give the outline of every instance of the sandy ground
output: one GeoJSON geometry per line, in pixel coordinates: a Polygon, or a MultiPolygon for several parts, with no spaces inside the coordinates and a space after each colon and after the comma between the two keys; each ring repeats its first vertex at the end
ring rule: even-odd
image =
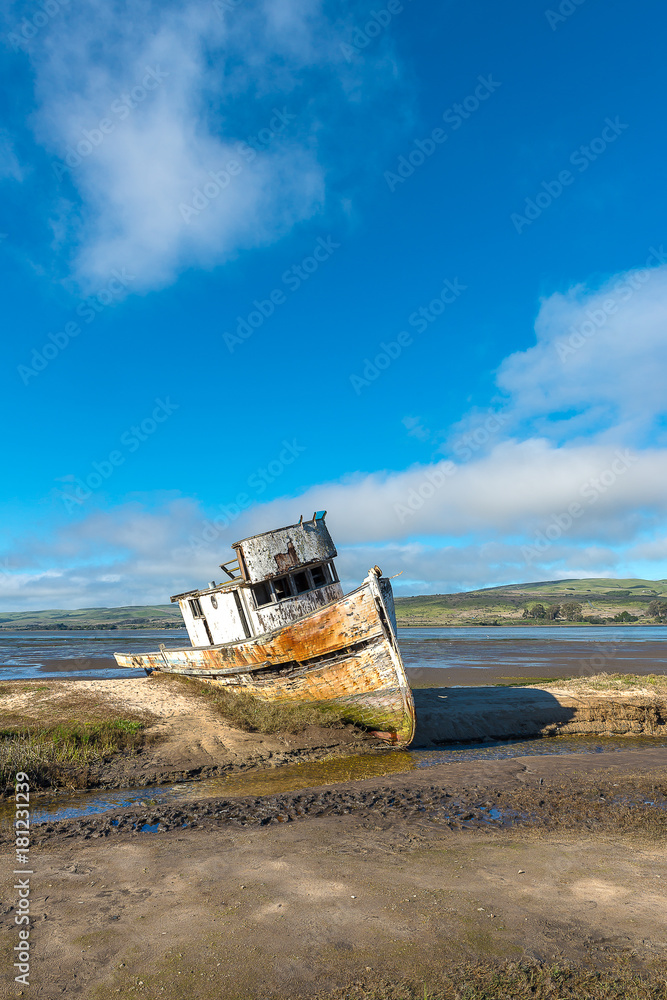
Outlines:
{"type": "MultiPolygon", "coordinates": [[[[104,1000],[120,996],[237,1000],[307,997],[353,980],[371,982],[380,977],[413,978],[435,989],[440,970],[465,957],[493,961],[524,956],[604,967],[620,955],[641,969],[666,956],[667,869],[663,842],[634,833],[587,828],[585,819],[578,830],[520,829],[448,829],[412,809],[369,808],[361,802],[357,809],[262,826],[215,822],[152,833],[114,833],[99,839],[36,837],[30,904],[35,918],[31,985],[24,995],[50,999],[62,995],[104,1000]]],[[[437,788],[459,797],[471,789],[509,801],[530,790],[548,799],[553,782],[610,782],[623,791],[633,772],[666,776],[667,750],[616,754],[604,762],[585,756],[463,763],[349,785],[348,795],[409,788],[427,795],[437,788]]],[[[13,924],[11,904],[2,913],[3,925],[13,924]]],[[[9,933],[3,946],[7,963],[12,941],[9,933]]]]}
{"type": "Polygon", "coordinates": [[[362,734],[352,726],[333,728],[311,726],[304,732],[297,735],[249,733],[232,727],[202,699],[189,694],[177,685],[144,676],[135,679],[58,681],[33,682],[14,686],[14,691],[0,701],[0,719],[30,721],[58,715],[58,704],[81,703],[80,717],[83,722],[97,705],[116,707],[120,714],[126,713],[149,718],[148,743],[138,755],[119,756],[104,766],[90,768],[73,783],[78,787],[125,787],[214,775],[253,766],[272,766],[358,751],[361,746],[366,750],[385,748],[383,743],[362,734]]]}
{"type": "MultiPolygon", "coordinates": [[[[104,787],[109,788],[138,787],[195,778],[205,778],[255,767],[268,767],[385,750],[388,746],[350,726],[331,728],[311,726],[297,735],[248,733],[233,727],[212,709],[206,700],[189,694],[183,687],[152,676],[128,679],[33,682],[12,685],[12,692],[0,701],[0,724],[56,717],[67,708],[82,720],[95,717],[94,713],[108,705],[122,714],[149,720],[146,745],[136,753],[119,754],[104,763],[65,770],[58,781],[66,788],[104,787]]],[[[413,691],[417,723],[414,747],[435,747],[454,742],[468,742],[527,736],[566,734],[646,735],[667,738],[667,697],[648,687],[606,692],[583,687],[575,692],[556,687],[509,687],[418,688],[413,691]]]]}

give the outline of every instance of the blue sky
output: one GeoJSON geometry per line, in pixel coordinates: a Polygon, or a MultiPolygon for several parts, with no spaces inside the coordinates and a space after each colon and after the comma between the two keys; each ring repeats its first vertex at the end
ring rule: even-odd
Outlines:
{"type": "Polygon", "coordinates": [[[454,3],[326,4],[281,0],[127,4],[49,0],[44,4],[9,3],[3,17],[5,108],[0,130],[1,252],[4,258],[5,446],[0,601],[5,610],[163,602],[170,594],[213,579],[231,541],[327,508],[346,584],[355,584],[375,562],[398,577],[397,593],[441,592],[520,581],[582,576],[667,577],[665,440],[667,277],[663,39],[667,16],[656,0],[637,8],[628,3],[454,3]]]}

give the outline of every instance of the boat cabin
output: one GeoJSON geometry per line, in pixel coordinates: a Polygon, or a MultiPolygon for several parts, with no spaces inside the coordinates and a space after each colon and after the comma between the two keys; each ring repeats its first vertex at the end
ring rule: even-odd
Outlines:
{"type": "Polygon", "coordinates": [[[334,562],[337,552],[325,523],[326,511],[317,511],[309,521],[300,520],[297,524],[256,535],[234,543],[235,558],[220,566],[228,579],[218,584],[211,582],[207,588],[172,596],[170,601],[178,602],[192,645],[196,647],[216,645],[264,634],[342,597],[343,593],[334,562]]]}

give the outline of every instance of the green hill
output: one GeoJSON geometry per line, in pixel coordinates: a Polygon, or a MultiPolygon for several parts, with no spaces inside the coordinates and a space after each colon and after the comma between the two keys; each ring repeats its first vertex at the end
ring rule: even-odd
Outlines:
{"type": "MultiPolygon", "coordinates": [[[[624,612],[636,619],[638,624],[654,623],[656,619],[647,612],[651,600],[667,600],[667,581],[628,580],[592,578],[563,580],[509,585],[461,593],[395,598],[398,625],[456,625],[569,624],[560,616],[554,620],[528,620],[523,617],[525,609],[540,603],[545,606],[569,603],[580,604],[583,618],[598,619],[597,624],[611,623],[616,616],[624,612]]],[[[168,628],[183,627],[178,604],[165,605],[20,612],[0,612],[0,629],[63,630],[133,628],[168,628]]]]}
{"type": "Polygon", "coordinates": [[[0,612],[0,629],[35,629],[62,630],[133,628],[162,628],[183,627],[179,606],[170,604],[154,606],[133,606],[117,608],[95,608],[72,610],[52,610],[21,612],[0,612]]]}
{"type": "Polygon", "coordinates": [[[667,600],[667,580],[653,581],[648,580],[592,578],[588,579],[573,579],[509,585],[461,593],[399,598],[395,599],[398,625],[467,625],[556,624],[568,624],[561,614],[554,620],[524,619],[524,611],[539,603],[545,606],[569,603],[580,604],[583,618],[596,620],[595,624],[615,623],[613,619],[624,612],[644,624],[655,623],[656,619],[648,614],[648,604],[655,599],[667,600]]]}

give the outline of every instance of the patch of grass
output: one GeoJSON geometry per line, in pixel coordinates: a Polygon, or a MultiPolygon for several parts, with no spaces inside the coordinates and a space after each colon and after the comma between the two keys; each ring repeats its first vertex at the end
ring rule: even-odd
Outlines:
{"type": "Polygon", "coordinates": [[[17,682],[5,681],[0,684],[0,697],[9,697],[20,691],[24,691],[30,688],[27,686],[23,686],[17,682]]]}
{"type": "Polygon", "coordinates": [[[578,691],[586,689],[600,691],[622,691],[632,689],[641,689],[653,691],[657,694],[667,694],[667,674],[651,674],[647,675],[601,673],[591,676],[577,677],[556,680],[552,679],[544,683],[565,690],[578,691]]]}
{"type": "Polygon", "coordinates": [[[272,734],[285,732],[293,734],[301,732],[310,725],[336,727],[348,722],[343,707],[320,707],[301,703],[265,701],[245,692],[233,692],[221,687],[207,684],[196,679],[176,674],[156,673],[152,678],[160,683],[182,685],[191,693],[206,700],[209,705],[232,725],[244,731],[272,734]]]}
{"type": "Polygon", "coordinates": [[[613,1000],[664,1000],[667,986],[667,968],[658,969],[651,973],[643,973],[621,966],[611,970],[590,970],[558,964],[549,965],[530,962],[513,962],[498,966],[475,963],[447,972],[440,982],[427,984],[383,982],[371,985],[358,983],[329,993],[318,993],[315,1000],[613,1000]]]}
{"type": "Polygon", "coordinates": [[[513,677],[509,676],[496,680],[494,686],[523,687],[530,686],[543,685],[549,683],[561,683],[561,681],[555,681],[553,677],[513,677]]]}
{"type": "Polygon", "coordinates": [[[144,743],[144,722],[136,720],[117,718],[93,722],[65,722],[49,727],[36,726],[12,727],[0,730],[0,788],[10,786],[17,771],[24,771],[29,774],[34,787],[43,787],[66,779],[67,769],[76,769],[99,763],[119,752],[133,752],[144,743]]]}
{"type": "Polygon", "coordinates": [[[31,729],[36,726],[50,730],[61,724],[78,723],[81,719],[87,722],[112,722],[121,718],[128,720],[147,723],[155,721],[155,717],[150,712],[123,709],[118,703],[102,694],[79,688],[76,682],[56,680],[46,684],[34,683],[27,685],[17,682],[0,682],[0,697],[4,699],[0,704],[0,730],[11,728],[12,730],[31,729]]]}

